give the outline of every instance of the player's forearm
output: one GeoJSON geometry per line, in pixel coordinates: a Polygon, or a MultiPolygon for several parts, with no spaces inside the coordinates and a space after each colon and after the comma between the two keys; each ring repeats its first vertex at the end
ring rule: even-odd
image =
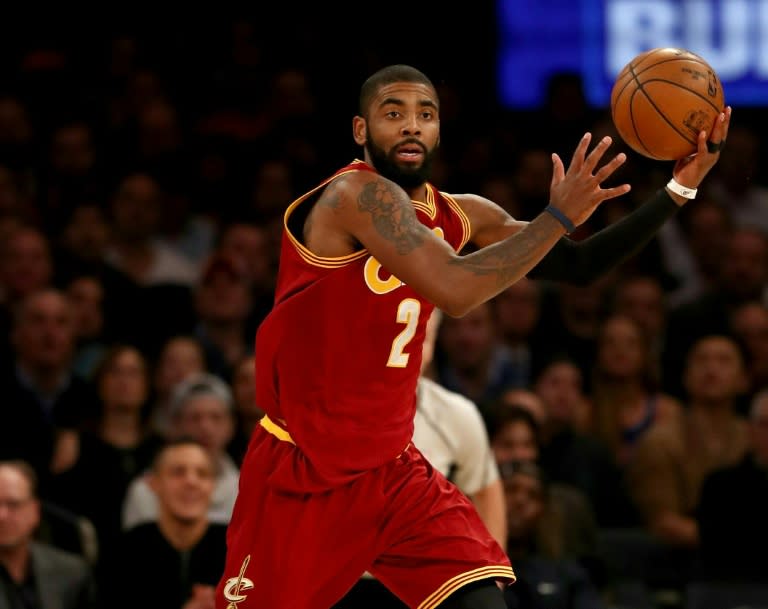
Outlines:
{"type": "Polygon", "coordinates": [[[495,540],[500,544],[502,548],[506,549],[507,530],[506,521],[506,511],[503,487],[500,478],[477,492],[472,496],[472,500],[480,517],[495,540]]]}
{"type": "Polygon", "coordinates": [[[607,271],[629,259],[638,252],[650,241],[665,222],[679,209],[679,205],[662,188],[651,198],[621,220],[607,227],[581,242],[576,242],[566,238],[560,240],[543,260],[529,273],[529,277],[536,279],[545,279],[580,284],[588,284],[607,271]]]}
{"type": "Polygon", "coordinates": [[[449,290],[444,296],[448,302],[443,305],[435,303],[450,315],[461,316],[476,306],[490,299],[529,273],[531,269],[541,261],[564,234],[563,225],[548,213],[542,213],[522,230],[501,241],[464,256],[454,256],[449,261],[451,265],[459,268],[462,272],[458,275],[452,273],[449,290]]]}

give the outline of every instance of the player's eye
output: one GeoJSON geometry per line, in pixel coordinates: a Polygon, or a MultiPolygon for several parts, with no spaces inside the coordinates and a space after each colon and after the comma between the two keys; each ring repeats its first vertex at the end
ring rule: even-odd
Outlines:
{"type": "Polygon", "coordinates": [[[398,111],[394,110],[391,110],[387,112],[386,115],[388,118],[396,118],[400,116],[400,114],[398,111]]]}

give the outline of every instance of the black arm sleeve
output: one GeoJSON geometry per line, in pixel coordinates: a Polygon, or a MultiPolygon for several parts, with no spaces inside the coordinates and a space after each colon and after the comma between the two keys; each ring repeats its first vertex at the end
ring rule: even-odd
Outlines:
{"type": "Polygon", "coordinates": [[[563,237],[527,276],[532,279],[544,279],[582,285],[587,285],[605,272],[630,258],[646,245],[665,222],[675,214],[679,207],[669,196],[664,189],[660,189],[654,197],[642,204],[635,210],[619,221],[605,228],[580,242],[563,237]]]}

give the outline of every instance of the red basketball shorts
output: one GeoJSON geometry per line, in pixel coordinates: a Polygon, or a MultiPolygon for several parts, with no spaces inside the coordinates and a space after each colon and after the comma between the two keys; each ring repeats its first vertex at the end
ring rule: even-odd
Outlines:
{"type": "Polygon", "coordinates": [[[367,570],[412,608],[432,609],[464,585],[487,577],[513,583],[515,576],[505,553],[489,534],[470,501],[429,464],[418,450],[411,445],[396,459],[361,476],[350,484],[321,493],[289,494],[269,487],[270,464],[299,453],[296,447],[258,427],[241,470],[239,494],[228,530],[226,567],[216,592],[216,609],[327,609],[342,597],[367,570]]]}

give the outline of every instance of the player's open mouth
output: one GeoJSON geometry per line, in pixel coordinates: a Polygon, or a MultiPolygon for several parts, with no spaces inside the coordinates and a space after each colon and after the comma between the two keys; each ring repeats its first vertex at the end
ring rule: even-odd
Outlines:
{"type": "Polygon", "coordinates": [[[402,159],[410,161],[418,160],[422,158],[424,154],[424,152],[422,148],[416,145],[407,145],[401,147],[397,149],[397,156],[402,159]]]}

